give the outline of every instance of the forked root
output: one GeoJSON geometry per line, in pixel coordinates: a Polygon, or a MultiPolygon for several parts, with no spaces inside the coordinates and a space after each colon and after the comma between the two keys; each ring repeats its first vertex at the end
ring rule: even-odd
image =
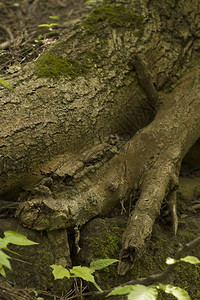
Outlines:
{"type": "Polygon", "coordinates": [[[134,261],[141,257],[144,253],[146,240],[151,236],[154,223],[159,214],[163,200],[167,197],[169,201],[169,205],[172,213],[173,229],[174,234],[176,234],[178,225],[178,220],[176,212],[176,199],[177,177],[175,174],[175,170],[174,163],[170,163],[165,164],[163,162],[158,162],[150,169],[145,178],[141,187],[141,194],[140,198],[137,202],[122,238],[122,249],[120,255],[120,262],[118,266],[118,273],[123,276],[133,265],[134,261]]]}

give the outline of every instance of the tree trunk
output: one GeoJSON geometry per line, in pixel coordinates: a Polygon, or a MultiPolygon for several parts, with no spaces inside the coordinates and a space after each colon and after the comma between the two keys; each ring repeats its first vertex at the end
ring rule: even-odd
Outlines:
{"type": "Polygon", "coordinates": [[[134,260],[142,254],[146,239],[150,236],[155,219],[159,214],[163,199],[168,198],[172,214],[174,234],[177,230],[176,201],[176,192],[181,161],[189,149],[200,136],[199,63],[198,51],[200,47],[199,14],[200,8],[197,0],[178,3],[172,0],[166,1],[130,1],[111,1],[94,10],[85,20],[66,30],[61,40],[45,51],[37,61],[23,66],[18,70],[10,69],[7,78],[14,87],[13,91],[1,90],[2,131],[0,139],[1,153],[0,161],[1,171],[1,194],[8,198],[22,191],[17,215],[24,226],[39,230],[51,230],[81,226],[95,216],[110,212],[119,202],[123,204],[131,194],[140,194],[123,237],[123,247],[118,272],[123,275],[131,266],[134,260]]]}

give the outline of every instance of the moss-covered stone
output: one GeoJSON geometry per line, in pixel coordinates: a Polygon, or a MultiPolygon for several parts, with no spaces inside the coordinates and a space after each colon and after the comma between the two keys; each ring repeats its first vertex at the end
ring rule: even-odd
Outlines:
{"type": "MultiPolygon", "coordinates": [[[[99,238],[94,238],[91,242],[89,246],[92,251],[94,259],[98,259],[116,258],[119,256],[119,252],[121,248],[121,238],[123,230],[124,229],[117,227],[112,227],[109,229],[107,229],[105,235],[103,239],[99,238]]],[[[110,266],[99,271],[95,273],[96,278],[98,282],[104,289],[108,289],[112,287],[113,286],[120,284],[120,280],[118,274],[117,276],[116,268],[116,264],[111,266],[110,266]]]]}
{"type": "Polygon", "coordinates": [[[94,258],[98,258],[98,259],[102,258],[103,259],[110,258],[114,258],[118,257],[119,251],[120,251],[122,242],[121,241],[122,229],[121,229],[117,227],[112,227],[111,233],[107,230],[106,234],[105,239],[95,238],[93,240],[90,244],[89,246],[92,250],[94,258]]]}
{"type": "Polygon", "coordinates": [[[35,72],[38,77],[45,77],[57,79],[61,77],[62,76],[67,77],[71,77],[69,78],[74,79],[77,77],[81,75],[86,71],[87,67],[83,65],[77,61],[69,58],[67,57],[62,57],[61,55],[55,54],[50,50],[42,55],[37,61],[36,63],[36,67],[35,72]]]}
{"type": "Polygon", "coordinates": [[[127,28],[128,27],[135,28],[133,29],[138,28],[142,29],[143,27],[144,17],[137,14],[127,9],[122,5],[118,6],[111,4],[106,4],[93,10],[84,21],[83,25],[88,31],[92,33],[96,33],[99,31],[102,24],[106,24],[109,25],[114,28],[119,27],[127,28]]]}

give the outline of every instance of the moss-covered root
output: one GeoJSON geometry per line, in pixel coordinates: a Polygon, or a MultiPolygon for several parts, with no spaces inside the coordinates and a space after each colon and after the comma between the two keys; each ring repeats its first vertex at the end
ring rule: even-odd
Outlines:
{"type": "Polygon", "coordinates": [[[81,64],[77,61],[57,54],[53,54],[52,50],[45,52],[38,60],[37,59],[35,72],[38,77],[46,77],[56,79],[60,78],[62,76],[67,77],[71,77],[69,78],[74,79],[81,75],[85,72],[86,68],[85,66],[81,64]]]}
{"type": "Polygon", "coordinates": [[[115,28],[118,27],[127,28],[129,27],[133,29],[137,28],[142,29],[143,29],[143,27],[144,17],[137,14],[124,7],[123,5],[118,6],[111,4],[106,4],[102,6],[93,10],[83,22],[83,26],[91,33],[96,33],[101,32],[100,29],[103,24],[108,25],[115,28]]]}

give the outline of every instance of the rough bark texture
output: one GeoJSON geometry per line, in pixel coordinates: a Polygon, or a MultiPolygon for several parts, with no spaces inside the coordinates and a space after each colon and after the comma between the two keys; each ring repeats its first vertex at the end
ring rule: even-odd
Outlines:
{"type": "MultiPolygon", "coordinates": [[[[198,52],[200,47],[199,10],[199,1],[143,1],[130,1],[114,1],[105,8],[114,10],[114,14],[121,9],[121,16],[125,18],[118,23],[106,15],[95,21],[90,19],[67,30],[65,35],[59,43],[52,46],[49,57],[69,57],[72,68],[78,60],[78,77],[74,78],[74,69],[70,71],[71,77],[51,78],[37,77],[46,74],[43,62],[48,63],[44,53],[36,64],[28,64],[7,77],[14,86],[14,91],[1,90],[2,129],[0,139],[1,193],[8,196],[9,192],[22,189],[26,190],[20,197],[20,203],[17,215],[25,226],[39,230],[52,230],[82,225],[95,216],[110,211],[119,201],[123,203],[133,191],[141,193],[139,197],[123,237],[123,246],[119,268],[119,273],[124,274],[144,249],[145,241],[151,234],[154,222],[159,213],[163,199],[168,196],[174,222],[174,233],[177,229],[176,208],[176,190],[180,166],[183,157],[200,136],[199,63],[198,52]],[[130,138],[125,144],[124,134],[130,138]],[[137,15],[129,15],[127,9],[137,15]],[[149,125],[138,131],[136,130],[150,123],[149,125]],[[156,109],[156,117],[152,120],[156,109]]],[[[96,15],[101,14],[102,10],[97,10],[96,15]]],[[[48,65],[52,76],[52,67],[48,65]]]]}

